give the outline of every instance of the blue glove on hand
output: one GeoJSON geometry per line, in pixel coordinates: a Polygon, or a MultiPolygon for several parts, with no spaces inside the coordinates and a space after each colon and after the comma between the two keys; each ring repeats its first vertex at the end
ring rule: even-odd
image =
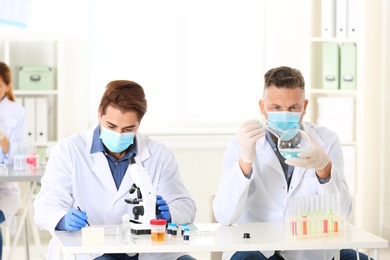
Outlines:
{"type": "Polygon", "coordinates": [[[88,218],[85,212],[77,210],[78,209],[71,208],[65,216],[64,218],[65,222],[65,229],[68,231],[74,231],[79,230],[87,225],[87,220],[88,218]]]}
{"type": "Polygon", "coordinates": [[[170,222],[171,216],[170,212],[169,207],[164,199],[160,195],[156,195],[156,208],[161,211],[160,214],[156,214],[156,218],[159,219],[164,219],[170,222]]]}

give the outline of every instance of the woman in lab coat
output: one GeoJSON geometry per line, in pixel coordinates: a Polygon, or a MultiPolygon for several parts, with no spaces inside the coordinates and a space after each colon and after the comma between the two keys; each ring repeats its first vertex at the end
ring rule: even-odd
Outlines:
{"type": "MultiPolygon", "coordinates": [[[[35,221],[39,228],[53,232],[57,229],[70,231],[78,230],[86,225],[86,220],[91,225],[119,225],[122,221],[122,217],[126,212],[132,216],[132,204],[128,204],[123,200],[133,198],[137,194],[129,194],[129,190],[133,183],[128,165],[131,157],[135,156],[135,161],[147,170],[155,192],[163,197],[163,201],[157,203],[163,211],[155,218],[163,218],[174,223],[192,223],[195,217],[196,205],[182,182],[174,155],[162,144],[152,140],[137,131],[146,109],[146,103],[143,90],[136,82],[122,80],[109,82],[100,104],[98,116],[99,124],[86,131],[67,138],[52,148],[40,191],[34,203],[35,213],[35,221]],[[77,211],[78,206],[83,212],[77,211]],[[72,218],[77,222],[68,221],[72,218]],[[119,171],[116,167],[123,168],[119,171]],[[162,209],[160,204],[164,204],[162,209]]],[[[122,259],[194,259],[184,253],[140,254],[131,258],[126,256],[122,259]]],[[[49,246],[48,259],[56,259],[56,242],[52,240],[49,246]]],[[[89,259],[89,255],[78,255],[76,259],[89,259]]],[[[113,259],[105,255],[100,259],[113,259]]]]}
{"type": "MultiPolygon", "coordinates": [[[[342,147],[336,134],[326,128],[302,121],[308,102],[305,98],[303,77],[298,70],[287,67],[280,67],[269,70],[265,75],[264,97],[259,103],[261,112],[268,120],[277,124],[284,130],[291,128],[300,128],[311,137],[311,147],[309,151],[299,154],[300,158],[285,160],[278,151],[276,137],[265,129],[258,120],[250,120],[244,123],[236,136],[232,138],[227,148],[223,161],[222,177],[213,204],[214,215],[218,222],[227,225],[246,222],[283,222],[285,210],[288,198],[293,197],[329,194],[337,194],[339,198],[341,213],[348,216],[351,210],[351,199],[344,174],[342,147]]],[[[223,259],[245,259],[242,254],[251,255],[252,259],[274,259],[297,260],[324,259],[324,251],[309,251],[253,252],[225,252],[223,259]]],[[[352,250],[342,250],[341,259],[356,259],[356,253],[352,250]]],[[[333,250],[327,250],[325,259],[329,260],[333,258],[333,250]]]]}
{"type": "MultiPolygon", "coordinates": [[[[11,73],[9,67],[4,63],[0,61],[0,163],[7,165],[12,164],[12,156],[13,145],[19,142],[24,142],[26,134],[25,129],[25,112],[24,108],[15,102],[15,98],[12,90],[11,77],[11,73]]],[[[20,205],[20,191],[17,183],[11,182],[0,183],[0,222],[2,219],[2,213],[4,214],[5,222],[12,233],[15,232],[16,224],[15,215],[20,205]]],[[[1,243],[0,250],[0,260],[1,258],[1,253],[2,244],[1,229],[0,232],[0,239],[1,243]]]]}

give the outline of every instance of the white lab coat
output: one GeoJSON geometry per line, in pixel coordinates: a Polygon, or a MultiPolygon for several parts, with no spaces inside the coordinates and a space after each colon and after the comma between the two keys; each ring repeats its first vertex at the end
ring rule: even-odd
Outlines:
{"type": "Polygon", "coordinates": [[[2,223],[6,224],[12,234],[16,233],[16,219],[15,215],[17,212],[20,206],[20,190],[18,185],[14,182],[7,182],[3,183],[0,183],[0,208],[3,212],[5,217],[5,222],[2,223]]]}
{"type": "MultiPolygon", "coordinates": [[[[213,209],[215,217],[220,224],[228,225],[245,222],[283,222],[285,208],[288,197],[326,194],[338,194],[340,199],[342,213],[348,216],[351,210],[351,199],[344,173],[342,147],[336,134],[328,129],[304,121],[303,128],[306,133],[317,141],[328,154],[332,162],[331,179],[327,184],[320,184],[313,169],[295,167],[288,192],[285,176],[279,161],[272,148],[264,136],[255,143],[257,153],[253,163],[253,171],[249,179],[244,176],[239,166],[238,161],[240,154],[240,150],[237,137],[233,137],[224,156],[221,180],[213,204],[213,209]]],[[[282,251],[281,255],[287,260],[324,259],[324,251],[282,251]]],[[[332,259],[334,251],[326,251],[326,259],[332,259]]],[[[229,259],[234,252],[225,252],[223,259],[229,259]]],[[[262,252],[265,256],[269,257],[275,252],[262,252]]]]}
{"type": "MultiPolygon", "coordinates": [[[[0,129],[4,132],[10,143],[10,149],[8,154],[5,155],[0,145],[0,163],[11,164],[13,163],[13,158],[14,144],[20,142],[24,142],[26,137],[25,124],[25,109],[20,105],[11,101],[6,97],[0,101],[0,129]]],[[[0,183],[0,208],[4,213],[6,220],[5,222],[12,234],[16,231],[16,220],[15,215],[19,208],[20,204],[20,190],[18,184],[13,182],[9,182],[7,183],[0,183]]]]}
{"type": "Polygon", "coordinates": [[[15,144],[25,142],[26,140],[26,126],[25,111],[24,107],[12,101],[6,97],[0,101],[0,128],[5,134],[10,142],[10,146],[9,155],[5,155],[3,151],[0,146],[0,163],[13,164],[13,155],[15,152],[15,144]]]}
{"type": "MultiPolygon", "coordinates": [[[[39,228],[53,232],[57,224],[70,208],[80,208],[87,213],[88,221],[91,225],[120,224],[123,213],[129,213],[132,217],[132,205],[123,201],[131,196],[128,191],[133,183],[128,169],[118,190],[117,189],[106,158],[102,152],[90,154],[94,127],[85,132],[69,137],[52,148],[45,174],[41,180],[42,186],[34,202],[35,214],[35,222],[39,228]]],[[[137,151],[136,161],[144,166],[147,170],[157,194],[162,196],[168,202],[173,223],[192,223],[195,218],[196,208],[195,203],[182,182],[174,155],[163,145],[137,133],[136,135],[137,151]]],[[[140,259],[177,259],[181,254],[140,254],[140,259]]],[[[48,259],[56,259],[56,241],[50,240],[48,259]]],[[[76,259],[88,259],[89,255],[78,255],[76,259]]]]}

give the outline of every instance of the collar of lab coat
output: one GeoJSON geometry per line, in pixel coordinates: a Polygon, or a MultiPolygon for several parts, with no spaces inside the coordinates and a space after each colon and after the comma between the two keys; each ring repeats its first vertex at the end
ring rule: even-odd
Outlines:
{"type": "MultiPolygon", "coordinates": [[[[91,154],[91,149],[93,137],[93,132],[97,125],[96,125],[86,131],[86,153],[90,155],[92,159],[93,163],[91,169],[94,173],[99,178],[101,182],[105,184],[107,189],[113,194],[116,194],[116,199],[118,199],[126,193],[128,192],[129,187],[121,184],[118,191],[113,178],[111,172],[107,159],[103,152],[99,152],[91,154]]],[[[150,153],[147,147],[146,141],[144,136],[138,132],[136,133],[137,143],[137,150],[135,159],[137,163],[141,163],[150,157],[150,153]]],[[[121,183],[134,183],[131,179],[131,175],[128,168],[124,177],[121,183]]]]}

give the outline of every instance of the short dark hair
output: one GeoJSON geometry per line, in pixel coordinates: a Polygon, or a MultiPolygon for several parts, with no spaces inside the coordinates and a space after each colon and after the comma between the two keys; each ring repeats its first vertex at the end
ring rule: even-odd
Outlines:
{"type": "Polygon", "coordinates": [[[265,73],[264,78],[264,90],[271,86],[274,86],[278,88],[293,88],[300,87],[303,91],[305,87],[305,82],[300,70],[285,66],[280,66],[282,67],[278,67],[271,69],[265,73]]]}
{"type": "MultiPolygon", "coordinates": [[[[3,79],[4,83],[10,87],[8,92],[6,92],[6,97],[12,101],[15,101],[15,97],[13,91],[12,85],[11,82],[12,80],[11,75],[11,71],[8,65],[3,62],[0,62],[0,77],[3,79]]],[[[2,97],[0,97],[0,98],[4,98],[2,97]]]]}
{"type": "Polygon", "coordinates": [[[141,121],[143,117],[147,110],[147,103],[144,92],[143,88],[137,83],[132,81],[126,80],[116,80],[108,83],[105,91],[101,99],[99,107],[99,111],[101,115],[105,115],[107,107],[111,105],[115,108],[123,112],[136,111],[138,114],[138,120],[141,121]]]}

